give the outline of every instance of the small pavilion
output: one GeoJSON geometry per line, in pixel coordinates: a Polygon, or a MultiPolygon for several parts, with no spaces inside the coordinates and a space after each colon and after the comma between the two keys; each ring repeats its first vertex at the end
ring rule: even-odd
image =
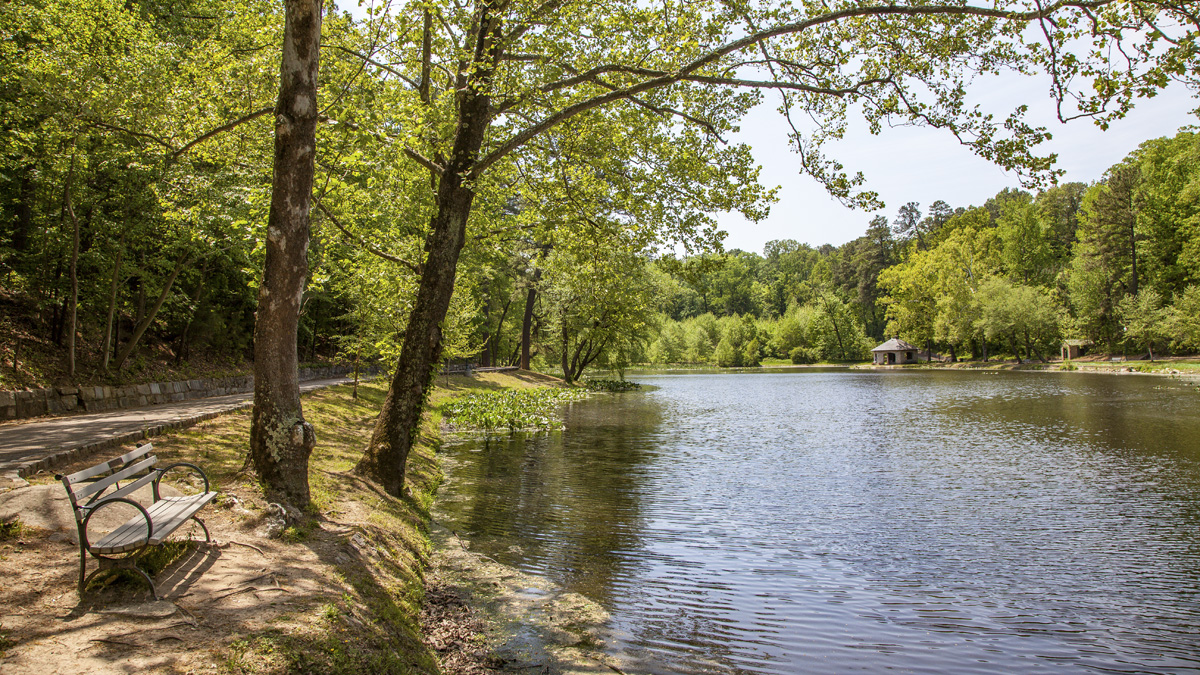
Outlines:
{"type": "Polygon", "coordinates": [[[898,338],[894,338],[885,342],[872,350],[874,365],[890,365],[910,363],[915,363],[919,360],[917,356],[918,348],[898,338]]]}

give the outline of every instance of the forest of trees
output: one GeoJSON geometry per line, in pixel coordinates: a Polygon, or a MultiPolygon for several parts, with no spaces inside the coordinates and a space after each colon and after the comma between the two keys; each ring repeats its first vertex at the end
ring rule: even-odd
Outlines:
{"type": "Polygon", "coordinates": [[[892,221],[877,215],[864,235],[839,247],[815,248],[789,240],[768,242],[764,255],[735,251],[722,255],[659,262],[670,273],[658,335],[638,357],[657,363],[708,363],[720,365],[755,365],[765,358],[789,359],[796,363],[868,359],[870,348],[889,337],[899,337],[956,359],[966,355],[984,359],[1001,352],[1010,358],[1043,360],[1057,355],[1063,339],[1092,342],[1094,351],[1115,354],[1196,353],[1200,346],[1200,135],[1186,130],[1173,137],[1148,140],[1094,184],[1068,183],[1033,193],[1006,188],[981,206],[955,208],[937,200],[924,213],[917,202],[903,205],[892,221]]]}
{"type": "Polygon", "coordinates": [[[1187,4],[1101,0],[938,5],[859,2],[778,4],[484,0],[363,5],[357,17],[317,0],[14,0],[0,4],[0,356],[6,385],[135,377],[148,362],[255,361],[254,467],[289,500],[303,505],[311,434],[294,391],[296,362],[321,358],[378,361],[392,374],[390,393],[358,472],[400,495],[407,456],[438,364],[454,356],[556,369],[572,380],[590,366],[620,367],[649,357],[747,365],[769,354],[797,360],[860,358],[870,340],[891,333],[953,349],[1043,351],[1059,335],[1083,335],[1112,348],[1194,349],[1195,328],[1184,315],[1197,302],[1192,135],[1151,143],[1098,184],[1001,195],[980,209],[906,206],[894,222],[873,221],[865,237],[837,248],[774,241],[763,255],[722,252],[713,213],[731,211],[761,220],[772,202],[747,146],[726,141],[744,115],[769,93],[792,125],[798,169],[846,203],[874,210],[880,205],[863,180],[821,150],[857,116],[875,133],[894,123],[934,126],[1035,186],[1056,173],[1036,147],[1050,135],[1013,111],[982,111],[967,97],[975,78],[998,72],[1046,73],[1061,112],[1105,125],[1172,80],[1195,83],[1197,20],[1187,4]],[[58,369],[21,370],[27,360],[58,369]],[[692,336],[706,331],[711,352],[692,336]],[[291,479],[270,472],[289,465],[291,479]]]}

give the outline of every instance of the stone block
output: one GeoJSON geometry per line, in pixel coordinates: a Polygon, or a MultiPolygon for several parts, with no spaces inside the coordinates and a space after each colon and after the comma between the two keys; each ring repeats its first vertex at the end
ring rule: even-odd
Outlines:
{"type": "Polygon", "coordinates": [[[79,391],[77,387],[61,387],[57,388],[57,393],[61,396],[72,395],[76,395],[79,391]]]}
{"type": "Polygon", "coordinates": [[[147,396],[151,394],[151,385],[147,384],[140,384],[136,386],[137,395],[138,394],[142,396],[147,396]]]}
{"type": "Polygon", "coordinates": [[[187,384],[190,390],[197,391],[204,389],[204,384],[199,380],[189,380],[187,384]]]}
{"type": "Polygon", "coordinates": [[[16,407],[18,416],[22,418],[29,417],[33,417],[45,414],[47,405],[45,399],[36,399],[31,396],[23,400],[19,400],[16,407]]]}
{"type": "Polygon", "coordinates": [[[0,391],[0,408],[8,407],[15,405],[15,401],[14,392],[10,391],[0,391]]]}
{"type": "Polygon", "coordinates": [[[64,409],[68,411],[75,411],[79,406],[78,396],[74,395],[67,395],[60,398],[64,409]]]}
{"type": "Polygon", "coordinates": [[[61,399],[57,397],[53,397],[46,400],[46,411],[53,414],[56,413],[61,413],[63,410],[61,399]]]}
{"type": "Polygon", "coordinates": [[[147,393],[157,395],[162,393],[162,388],[159,383],[150,383],[149,386],[150,391],[147,393]]]}

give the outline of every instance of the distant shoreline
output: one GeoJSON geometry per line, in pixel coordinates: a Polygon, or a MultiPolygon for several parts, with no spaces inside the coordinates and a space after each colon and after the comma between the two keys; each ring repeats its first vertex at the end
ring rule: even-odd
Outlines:
{"type": "Polygon", "coordinates": [[[1057,360],[1044,363],[1038,361],[1018,363],[1010,360],[992,361],[927,362],[901,365],[876,365],[869,362],[810,364],[769,363],[756,367],[723,368],[713,365],[682,365],[678,364],[662,365],[642,365],[625,370],[626,374],[721,373],[746,373],[761,372],[766,369],[797,369],[894,370],[951,370],[988,372],[1011,371],[1038,372],[1080,372],[1110,374],[1136,374],[1187,377],[1200,377],[1200,359],[1189,358],[1183,361],[1168,358],[1154,361],[1085,361],[1077,360],[1065,361],[1057,360]]]}

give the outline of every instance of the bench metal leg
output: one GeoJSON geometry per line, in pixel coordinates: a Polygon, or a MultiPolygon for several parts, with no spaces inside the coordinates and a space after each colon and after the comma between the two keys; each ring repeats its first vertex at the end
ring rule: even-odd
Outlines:
{"type": "Polygon", "coordinates": [[[87,551],[82,544],[80,547],[80,567],[78,589],[79,595],[82,597],[86,584],[86,569],[87,551]]]}
{"type": "Polygon", "coordinates": [[[83,576],[84,569],[81,563],[81,578],[79,592],[81,599],[88,583],[94,578],[104,572],[120,570],[131,570],[140,575],[148,584],[155,600],[161,599],[153,581],[146,572],[136,565],[141,555],[124,558],[110,558],[99,556],[95,556],[98,562],[98,568],[90,574],[83,576]]]}
{"type": "Polygon", "coordinates": [[[205,536],[205,542],[211,542],[210,534],[203,520],[196,516],[192,516],[190,520],[195,520],[202,528],[204,532],[205,536]]]}

